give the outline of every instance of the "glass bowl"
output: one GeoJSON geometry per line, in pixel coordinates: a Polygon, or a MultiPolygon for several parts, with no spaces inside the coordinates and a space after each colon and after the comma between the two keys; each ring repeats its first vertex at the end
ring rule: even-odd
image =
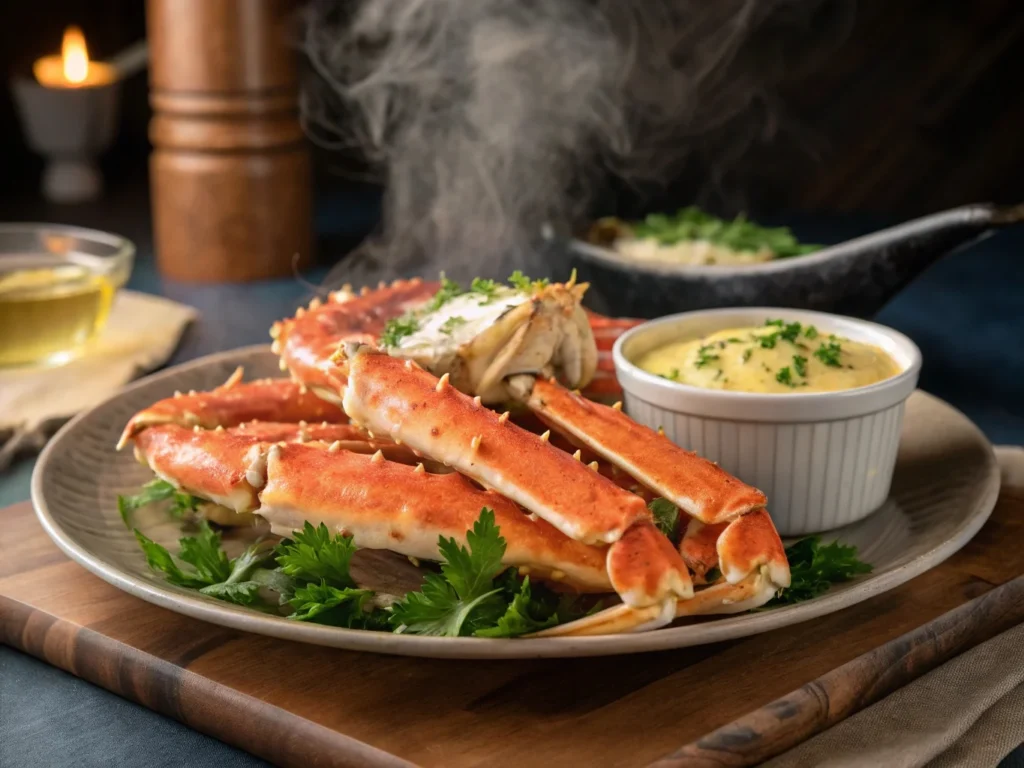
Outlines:
{"type": "Polygon", "coordinates": [[[80,355],[89,343],[105,326],[114,298],[130,277],[136,248],[132,242],[118,235],[79,227],[51,224],[17,223],[0,225],[0,367],[62,364],[80,355]]]}

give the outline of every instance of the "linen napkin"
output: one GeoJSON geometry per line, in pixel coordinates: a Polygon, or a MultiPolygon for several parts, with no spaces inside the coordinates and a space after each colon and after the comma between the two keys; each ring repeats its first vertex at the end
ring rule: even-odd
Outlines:
{"type": "Polygon", "coordinates": [[[63,366],[46,368],[31,367],[0,370],[0,471],[4,471],[16,454],[41,450],[50,436],[69,418],[100,403],[133,379],[164,364],[173,353],[186,327],[198,314],[194,308],[156,296],[124,290],[115,298],[106,326],[90,344],[82,356],[63,366]]]}
{"type": "MultiPolygon", "coordinates": [[[[969,650],[867,708],[764,764],[765,768],[852,768],[863,766],[905,768],[993,768],[1024,740],[1024,625],[1019,625],[969,650]]],[[[999,446],[995,451],[1001,470],[1003,489],[1024,496],[1024,446],[999,446]]]]}

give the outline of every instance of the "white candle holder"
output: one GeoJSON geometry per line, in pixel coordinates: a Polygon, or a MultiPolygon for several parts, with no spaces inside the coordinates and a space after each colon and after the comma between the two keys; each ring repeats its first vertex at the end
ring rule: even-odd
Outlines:
{"type": "Polygon", "coordinates": [[[60,203],[74,203],[95,200],[101,196],[103,189],[103,177],[97,162],[98,158],[112,143],[117,133],[119,123],[121,82],[119,78],[108,84],[68,88],[47,87],[31,79],[18,76],[12,80],[12,89],[24,134],[30,148],[48,160],[42,178],[42,192],[49,201],[60,203]]]}

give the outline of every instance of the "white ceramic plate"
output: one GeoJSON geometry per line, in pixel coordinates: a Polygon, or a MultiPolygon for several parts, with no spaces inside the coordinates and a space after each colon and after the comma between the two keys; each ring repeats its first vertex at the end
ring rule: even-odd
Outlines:
{"type": "MultiPolygon", "coordinates": [[[[32,498],[39,519],[50,536],[69,557],[114,586],[167,609],[227,627],[291,640],[355,650],[425,657],[484,658],[575,657],[641,652],[706,644],[769,631],[831,613],[898,586],[946,559],[971,539],[988,517],[999,493],[999,472],[990,443],[966,417],[937,399],[919,392],[909,399],[891,496],[882,508],[864,520],[833,532],[835,537],[858,547],[861,557],[876,566],[872,574],[839,586],[817,599],[774,610],[709,619],[641,634],[602,637],[495,640],[472,638],[439,638],[350,630],[292,621],[246,610],[171,585],[149,570],[133,535],[124,527],[116,509],[117,494],[134,492],[153,475],[134,461],[130,449],[118,454],[113,447],[124,424],[133,413],[176,390],[209,389],[223,382],[238,365],[246,366],[246,379],[280,374],[268,347],[250,347],[206,357],[140,380],[101,405],[69,422],[52,440],[39,459],[32,478],[32,498]]],[[[142,531],[164,545],[174,545],[180,531],[156,509],[135,519],[142,531]]]]}

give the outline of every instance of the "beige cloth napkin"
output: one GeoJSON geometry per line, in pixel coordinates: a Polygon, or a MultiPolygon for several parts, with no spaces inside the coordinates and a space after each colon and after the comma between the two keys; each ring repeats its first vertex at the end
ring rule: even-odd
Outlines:
{"type": "Polygon", "coordinates": [[[0,371],[0,472],[6,467],[17,453],[41,449],[50,435],[68,418],[103,401],[131,380],[162,365],[173,353],[186,327],[198,315],[195,309],[160,297],[129,291],[121,291],[115,300],[106,326],[81,357],[66,365],[50,368],[20,368],[0,371]]]}
{"type": "MultiPolygon", "coordinates": [[[[1010,752],[1024,742],[1024,625],[1019,625],[966,652],[828,730],[763,765],[767,768],[853,768],[863,766],[891,768],[994,768],[1010,752]]],[[[1002,446],[996,449],[1004,487],[1024,488],[1024,447],[1002,446]]]]}

